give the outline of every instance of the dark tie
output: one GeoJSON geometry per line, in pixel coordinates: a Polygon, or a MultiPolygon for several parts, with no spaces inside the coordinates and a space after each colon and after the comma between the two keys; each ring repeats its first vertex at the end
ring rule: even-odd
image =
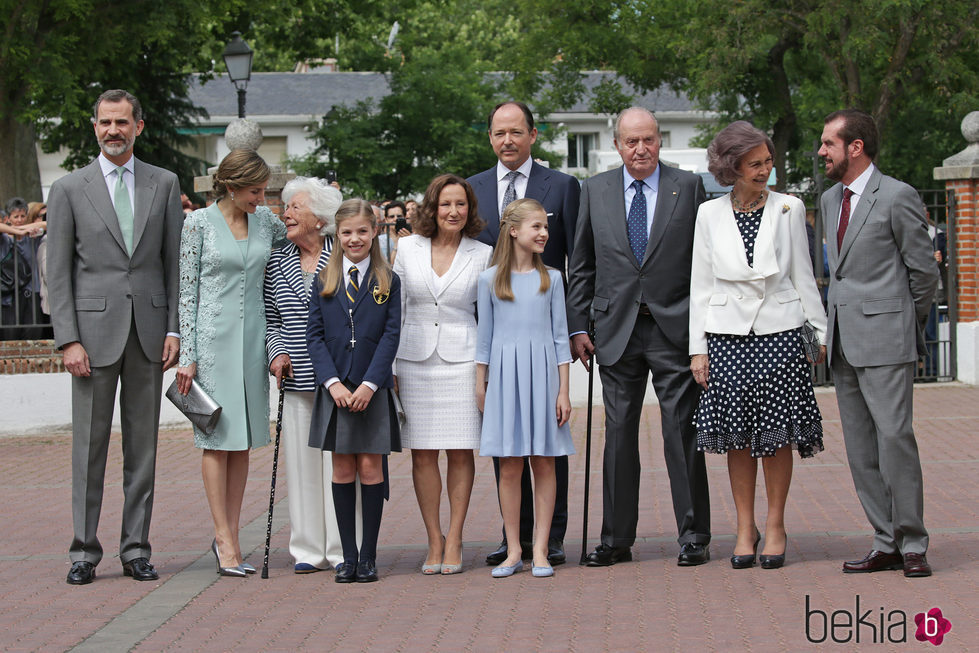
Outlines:
{"type": "Polygon", "coordinates": [[[346,289],[347,297],[351,304],[355,303],[356,297],[359,290],[359,269],[355,266],[351,266],[348,271],[350,279],[346,289]]]}
{"type": "Polygon", "coordinates": [[[843,197],[837,236],[838,252],[841,248],[849,221],[851,209],[850,199],[854,192],[846,187],[843,192],[843,197]]]}
{"type": "Polygon", "coordinates": [[[504,178],[509,182],[505,189],[501,209],[501,218],[503,212],[509,204],[517,199],[515,187],[515,181],[520,174],[518,171],[510,171],[504,178]]]}
{"type": "Polygon", "coordinates": [[[645,186],[644,182],[640,180],[634,180],[632,186],[636,191],[630,207],[627,220],[629,243],[636,259],[640,264],[643,260],[648,239],[647,214],[647,204],[643,190],[645,186]]]}
{"type": "Polygon", "coordinates": [[[133,212],[129,195],[128,190],[125,184],[123,175],[126,169],[123,165],[116,168],[117,180],[114,190],[114,206],[127,250],[131,255],[133,248],[133,212]]]}

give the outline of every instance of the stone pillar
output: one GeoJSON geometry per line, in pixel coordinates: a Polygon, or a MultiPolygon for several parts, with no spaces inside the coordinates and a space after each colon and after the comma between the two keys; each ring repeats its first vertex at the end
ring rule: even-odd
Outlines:
{"type": "MultiPolygon", "coordinates": [[[[258,124],[250,120],[238,118],[232,121],[228,126],[225,133],[225,141],[230,149],[247,149],[258,150],[263,140],[263,135],[258,124]]],[[[266,204],[276,215],[281,216],[283,211],[283,203],[281,197],[281,192],[285,184],[297,175],[290,172],[284,172],[280,166],[269,164],[272,172],[266,191],[266,204]]],[[[204,194],[208,205],[216,199],[213,190],[212,176],[217,167],[208,168],[208,175],[195,177],[194,182],[194,189],[196,193],[204,194]]]]}
{"type": "Polygon", "coordinates": [[[955,249],[953,263],[954,267],[949,276],[949,283],[954,284],[957,307],[956,354],[958,380],[972,384],[979,384],[979,209],[979,128],[979,111],[973,111],[964,118],[961,128],[968,145],[963,151],[944,160],[943,166],[934,168],[934,178],[945,182],[946,188],[954,194],[954,237],[955,249]]]}

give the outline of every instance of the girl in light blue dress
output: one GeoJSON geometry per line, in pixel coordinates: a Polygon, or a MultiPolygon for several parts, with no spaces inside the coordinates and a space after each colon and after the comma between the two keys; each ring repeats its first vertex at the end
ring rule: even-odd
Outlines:
{"type": "Polygon", "coordinates": [[[568,424],[571,409],[568,391],[570,354],[562,277],[559,272],[547,268],[540,259],[548,238],[548,220],[543,207],[533,199],[513,200],[504,211],[492,266],[480,275],[478,287],[477,368],[476,398],[483,415],[480,455],[500,457],[499,495],[509,556],[491,572],[493,577],[508,577],[523,568],[519,538],[520,480],[526,455],[529,459],[534,478],[536,521],[533,548],[533,576],[546,577],[554,574],[547,560],[547,545],[556,492],[554,457],[575,453],[568,424]]]}

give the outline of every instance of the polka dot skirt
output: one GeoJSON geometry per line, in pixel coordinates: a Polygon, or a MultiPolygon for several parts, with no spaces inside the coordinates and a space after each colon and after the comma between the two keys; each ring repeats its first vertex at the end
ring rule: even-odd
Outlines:
{"type": "Polygon", "coordinates": [[[810,457],[823,450],[821,418],[812,389],[809,366],[803,354],[798,328],[774,334],[741,336],[724,334],[708,334],[709,373],[707,389],[702,395],[694,417],[699,451],[723,454],[732,449],[749,449],[752,457],[773,456],[777,449],[787,445],[797,448],[801,458],[810,457]]]}
{"type": "MultiPolygon", "coordinates": [[[[812,388],[809,365],[804,356],[798,328],[773,334],[757,335],[708,334],[708,388],[702,395],[694,417],[697,433],[698,450],[714,453],[725,453],[730,450],[749,449],[753,457],[773,456],[780,447],[789,445],[797,449],[802,458],[810,457],[823,450],[821,418],[812,388]]],[[[749,264],[753,262],[754,245],[764,208],[748,213],[734,212],[742,236],[749,264]]]]}

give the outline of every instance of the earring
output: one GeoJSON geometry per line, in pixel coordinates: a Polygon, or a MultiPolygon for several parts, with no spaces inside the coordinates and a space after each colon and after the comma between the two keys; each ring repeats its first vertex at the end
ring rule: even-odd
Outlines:
{"type": "Polygon", "coordinates": [[[233,202],[235,198],[235,196],[234,191],[231,191],[230,194],[230,198],[233,202]]]}
{"type": "Polygon", "coordinates": [[[316,226],[317,229],[322,229],[324,225],[320,222],[318,222],[316,226]]]}

